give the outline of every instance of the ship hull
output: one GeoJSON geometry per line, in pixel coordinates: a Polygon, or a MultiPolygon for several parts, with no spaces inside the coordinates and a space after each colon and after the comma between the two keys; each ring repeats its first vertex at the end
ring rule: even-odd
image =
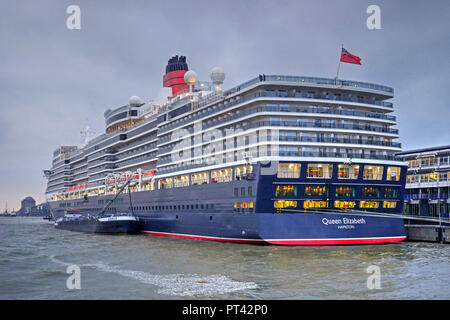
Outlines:
{"type": "Polygon", "coordinates": [[[102,222],[91,220],[83,219],[85,220],[65,221],[61,221],[55,224],[55,227],[58,229],[79,232],[94,233],[117,234],[115,233],[124,234],[130,234],[139,232],[139,221],[114,221],[102,222]]]}
{"type": "MultiPolygon", "coordinates": [[[[133,192],[131,203],[128,194],[119,194],[113,204],[108,207],[107,213],[136,214],[139,218],[141,232],[149,235],[229,242],[284,245],[334,245],[390,243],[404,240],[406,236],[403,219],[384,216],[382,214],[401,215],[406,170],[403,168],[399,181],[381,180],[369,181],[360,176],[356,179],[344,181],[338,178],[336,171],[331,179],[312,179],[307,177],[304,169],[298,178],[280,178],[275,174],[261,174],[262,167],[258,164],[253,165],[254,176],[248,179],[234,179],[228,182],[199,184],[187,186],[133,192]],[[380,194],[377,198],[363,197],[362,188],[367,185],[377,188],[380,192],[387,188],[397,188],[395,198],[380,194]],[[342,197],[337,196],[337,188],[352,187],[355,194],[342,197]],[[306,188],[319,186],[327,191],[319,195],[309,195],[306,188]],[[289,195],[278,195],[279,186],[285,186],[297,191],[289,195]],[[354,207],[338,209],[335,205],[336,201],[352,203],[354,207]],[[362,201],[377,203],[371,208],[365,208],[360,205],[362,201]],[[289,207],[276,207],[278,201],[291,203],[289,207]],[[324,207],[308,207],[308,202],[324,205],[324,207]],[[385,206],[384,202],[399,204],[392,207],[385,206]]],[[[94,196],[82,201],[66,200],[50,203],[53,215],[58,218],[70,210],[80,210],[88,214],[95,215],[99,213],[105,204],[113,198],[113,194],[94,196]]],[[[306,168],[309,162],[301,162],[301,167],[306,168]]],[[[385,165],[384,173],[388,171],[385,165]]],[[[361,168],[366,164],[360,163],[361,168]]]]}
{"type": "Polygon", "coordinates": [[[308,213],[263,214],[243,215],[236,214],[204,215],[193,217],[188,214],[175,217],[169,217],[141,218],[142,228],[142,233],[157,236],[169,236],[188,239],[243,243],[282,245],[339,245],[362,244],[395,243],[403,240],[407,237],[402,219],[359,215],[308,213]]]}

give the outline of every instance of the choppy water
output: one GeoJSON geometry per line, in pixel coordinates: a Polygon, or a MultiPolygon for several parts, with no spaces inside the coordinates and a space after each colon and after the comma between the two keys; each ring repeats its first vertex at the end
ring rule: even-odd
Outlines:
{"type": "Polygon", "coordinates": [[[289,247],[261,246],[191,240],[141,235],[123,236],[84,234],[55,229],[52,224],[39,218],[0,218],[0,299],[450,299],[450,246],[430,243],[405,243],[386,245],[325,247],[289,247]],[[67,265],[79,265],[81,272],[81,290],[70,290],[66,288],[67,265]],[[368,274],[366,270],[369,265],[377,265],[381,271],[381,289],[368,290],[367,285],[368,274]]]}

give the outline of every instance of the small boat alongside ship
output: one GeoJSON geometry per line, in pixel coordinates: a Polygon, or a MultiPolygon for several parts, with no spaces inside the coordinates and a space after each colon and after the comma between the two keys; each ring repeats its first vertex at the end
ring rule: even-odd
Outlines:
{"type": "MultiPolygon", "coordinates": [[[[115,197],[106,204],[98,215],[91,215],[88,211],[76,210],[67,210],[63,217],[56,220],[54,226],[58,229],[80,232],[95,233],[103,233],[112,234],[116,233],[127,234],[137,233],[140,231],[139,218],[135,217],[133,209],[128,213],[121,213],[117,214],[111,213],[105,214],[110,206],[132,181],[132,177],[129,176],[128,178],[121,186],[115,197]]],[[[131,198],[131,194],[128,191],[130,208],[132,205],[131,198]]]]}
{"type": "Polygon", "coordinates": [[[135,216],[127,214],[112,215],[106,216],[94,216],[78,214],[68,214],[54,222],[57,229],[59,229],[79,232],[96,233],[123,233],[127,234],[139,232],[139,220],[135,216]]]}

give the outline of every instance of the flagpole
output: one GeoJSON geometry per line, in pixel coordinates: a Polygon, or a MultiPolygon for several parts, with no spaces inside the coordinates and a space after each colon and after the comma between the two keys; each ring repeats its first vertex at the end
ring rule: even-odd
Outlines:
{"type": "Polygon", "coordinates": [[[340,56],[339,57],[339,61],[338,65],[337,74],[335,78],[335,85],[337,85],[338,78],[340,69],[341,59],[342,51],[343,47],[343,43],[341,46],[340,56]]]}

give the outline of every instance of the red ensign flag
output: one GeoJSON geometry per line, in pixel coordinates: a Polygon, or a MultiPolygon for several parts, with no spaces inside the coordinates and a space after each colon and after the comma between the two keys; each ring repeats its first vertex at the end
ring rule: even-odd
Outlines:
{"type": "Polygon", "coordinates": [[[342,62],[356,64],[362,65],[361,62],[361,58],[357,56],[353,55],[346,50],[347,49],[342,48],[341,56],[340,61],[342,62]]]}

